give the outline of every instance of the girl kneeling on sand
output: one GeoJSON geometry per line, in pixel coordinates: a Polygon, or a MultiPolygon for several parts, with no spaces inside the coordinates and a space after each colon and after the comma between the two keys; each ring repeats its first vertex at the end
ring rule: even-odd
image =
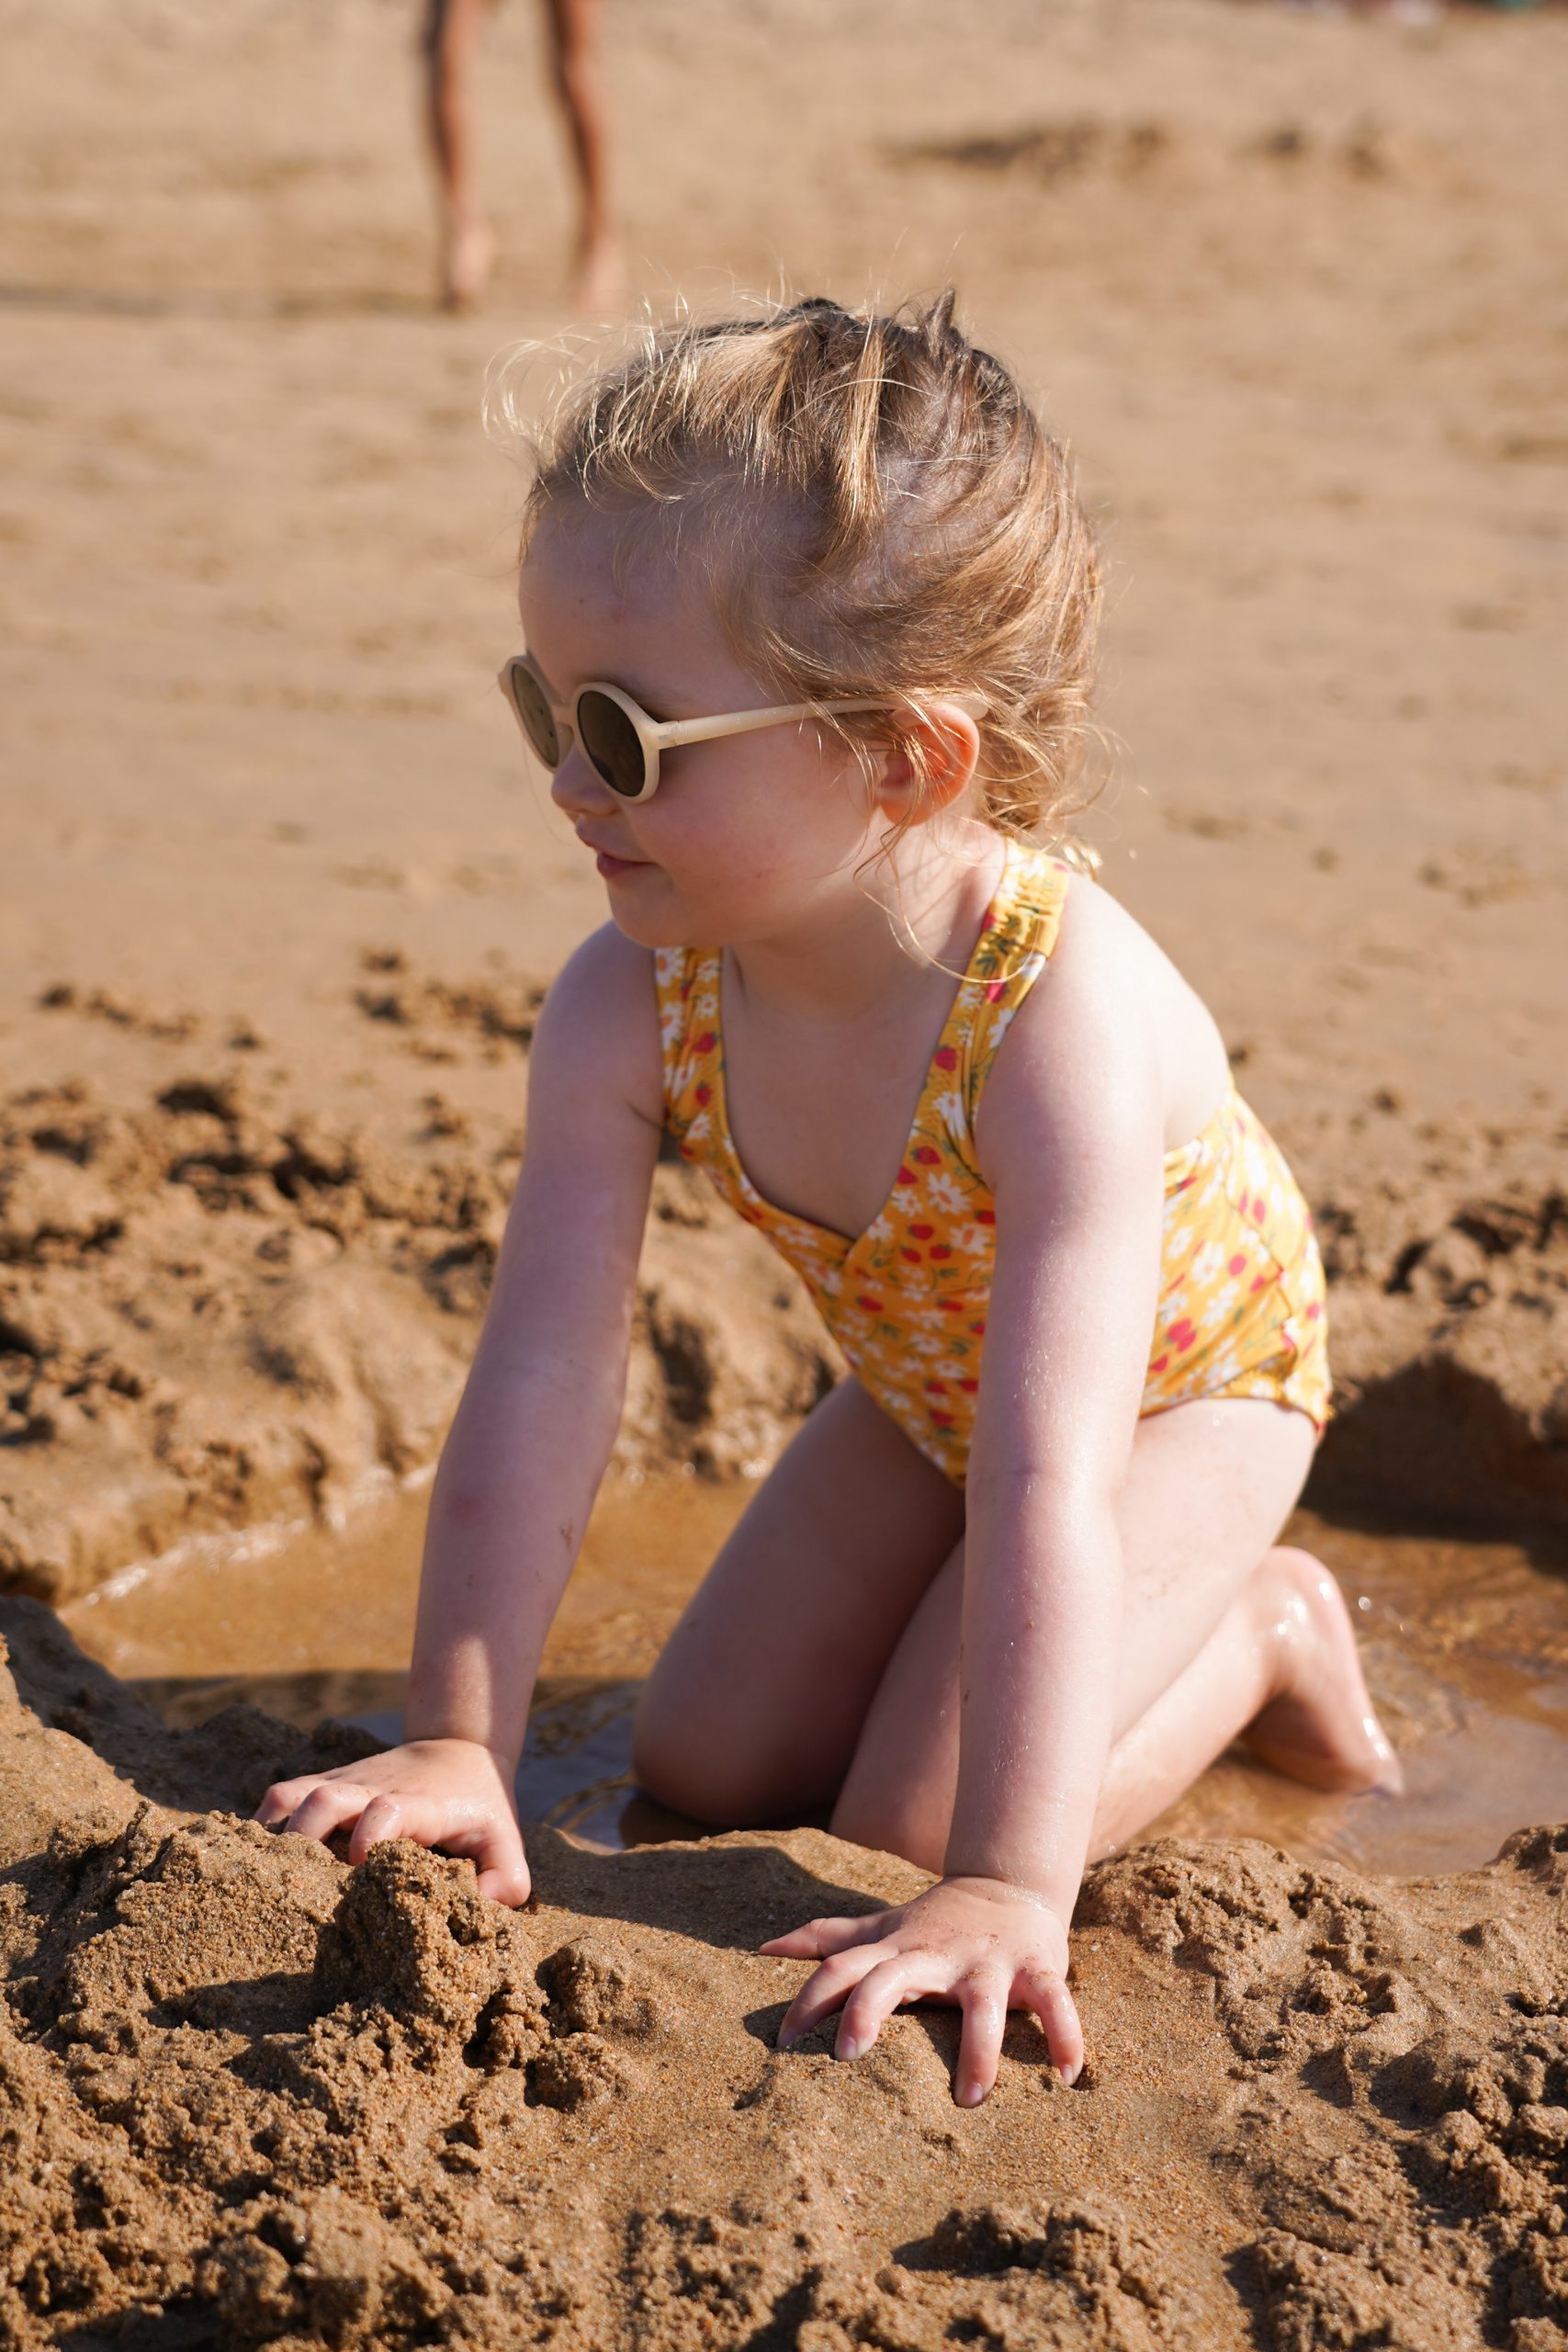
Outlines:
{"type": "Polygon", "coordinates": [[[1106,892],[1035,845],[1070,807],[1095,641],[1098,571],[1065,462],[1007,371],[953,325],[951,298],[901,317],[852,315],[828,300],[662,334],[574,396],[540,452],[525,513],[520,603],[526,650],[502,673],[511,703],[607,889],[611,915],[553,986],[532,1051],[526,1151],[482,1340],[434,1487],[403,1747],[270,1790],[259,1817],[318,1838],[351,1828],[350,1855],[400,1836],[473,1857],[484,1893],[516,1905],[530,1890],[513,1792],[535,1672],[614,1440],[624,1392],[635,1274],[661,1133],[800,1271],[852,1371],[813,1411],[752,1501],[671,1638],[641,1698],[635,1767],[651,1794],[698,1820],[737,1826],[830,1804],[833,1830],[940,1873],[915,1901],[864,1918],[812,1921],[764,1949],[821,1962],[784,2018],[783,2047],[841,2006],[837,2054],[861,2054],[901,2002],[946,1998],[964,2011],[956,2095],[973,2104],[994,2084],[1007,2008],[1033,2008],[1069,2081],[1084,2051],[1066,1977],[1068,1925],[1083,1869],[1162,1811],[1240,1731],[1274,1765],[1324,1787],[1397,1785],[1336,1585],[1315,1559],[1273,1543],[1303,1485],[1328,1400],[1321,1267],[1305,1205],[1276,1147],[1235,1091],[1214,1021],[1153,941],[1106,892]]]}

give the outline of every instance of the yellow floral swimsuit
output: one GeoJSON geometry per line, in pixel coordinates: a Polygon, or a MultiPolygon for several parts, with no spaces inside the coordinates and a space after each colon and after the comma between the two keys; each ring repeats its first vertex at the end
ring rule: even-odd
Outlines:
{"type": "MultiPolygon", "coordinates": [[[[1045,854],[1010,839],[1001,879],[929,1069],[897,1180],[882,1212],[856,1240],[780,1209],[761,1198],[741,1165],[728,1126],[720,1014],[721,951],[669,947],[655,954],[667,1125],[684,1159],[705,1169],[719,1193],[798,1271],[860,1382],[929,1459],[962,1487],[972,1438],[994,1258],[996,1211],[975,1151],[974,1130],[983,1086],[1006,1030],[1051,956],[1072,876],[1045,854]]],[[[1280,1152],[1232,1085],[1215,1115],[1196,1138],[1166,1155],[1162,1288],[1140,1411],[1147,1415],[1198,1397],[1260,1397],[1303,1410],[1322,1430],[1329,1395],[1323,1271],[1307,1207],[1280,1152]]]]}

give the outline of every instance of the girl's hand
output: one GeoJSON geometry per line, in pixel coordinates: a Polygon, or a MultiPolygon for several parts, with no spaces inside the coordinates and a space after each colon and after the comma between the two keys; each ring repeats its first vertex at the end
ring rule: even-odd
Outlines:
{"type": "Polygon", "coordinates": [[[528,1900],[531,1883],[515,1809],[512,1769],[503,1758],[475,1741],[444,1738],[417,1741],[331,1770],[273,1784],[254,1813],[256,1821],[324,1841],[340,1830],[352,1828],[347,1858],[359,1864],[378,1842],[402,1838],[475,1860],[479,1894],[515,1907],[528,1900]]]}
{"type": "Polygon", "coordinates": [[[979,2104],[995,2085],[1008,2009],[1032,2008],[1043,2025],[1052,2059],[1068,2084],[1077,2079],[1086,2055],[1081,2026],[1066,1982],[1068,1930],[1060,1917],[1038,1896],[1005,1882],[980,1878],[942,1879],[913,1902],[861,1918],[818,1919],[760,1947],[765,1954],[822,1962],[794,2001],[780,2026],[777,2046],[783,2051],[842,2005],[835,2055],[853,2059],[873,2046],[883,2024],[900,2004],[924,1998],[949,1999],[964,2011],[954,2096],[965,2107],[979,2104]]]}

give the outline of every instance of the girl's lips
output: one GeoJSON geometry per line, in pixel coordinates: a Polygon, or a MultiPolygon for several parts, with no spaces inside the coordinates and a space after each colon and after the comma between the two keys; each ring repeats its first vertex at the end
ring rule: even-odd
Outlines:
{"type": "Polygon", "coordinates": [[[648,862],[621,858],[604,851],[598,851],[596,857],[596,868],[602,878],[610,879],[643,868],[648,862]]]}

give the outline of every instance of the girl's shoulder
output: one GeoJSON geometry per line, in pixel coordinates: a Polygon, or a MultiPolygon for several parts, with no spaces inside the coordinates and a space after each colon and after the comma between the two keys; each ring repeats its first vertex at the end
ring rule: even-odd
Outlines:
{"type": "Polygon", "coordinates": [[[660,953],[628,939],[614,922],[605,922],[577,947],[550,985],[541,1011],[532,1049],[533,1061],[568,1059],[615,1087],[637,1109],[657,1123],[661,1118],[662,1074],[655,962],[660,953]]]}
{"type": "Polygon", "coordinates": [[[1036,986],[1019,1005],[986,1092],[991,1130],[1001,1126],[1010,1103],[1027,1117],[1030,1102],[1051,1105],[1053,1118],[1090,1120],[1116,1099],[1185,1134],[1192,1105],[1222,1094],[1228,1070],[1224,1046],[1207,1007],[1147,930],[1103,884],[1074,871],[1060,896],[1045,986],[1036,986]]]}

